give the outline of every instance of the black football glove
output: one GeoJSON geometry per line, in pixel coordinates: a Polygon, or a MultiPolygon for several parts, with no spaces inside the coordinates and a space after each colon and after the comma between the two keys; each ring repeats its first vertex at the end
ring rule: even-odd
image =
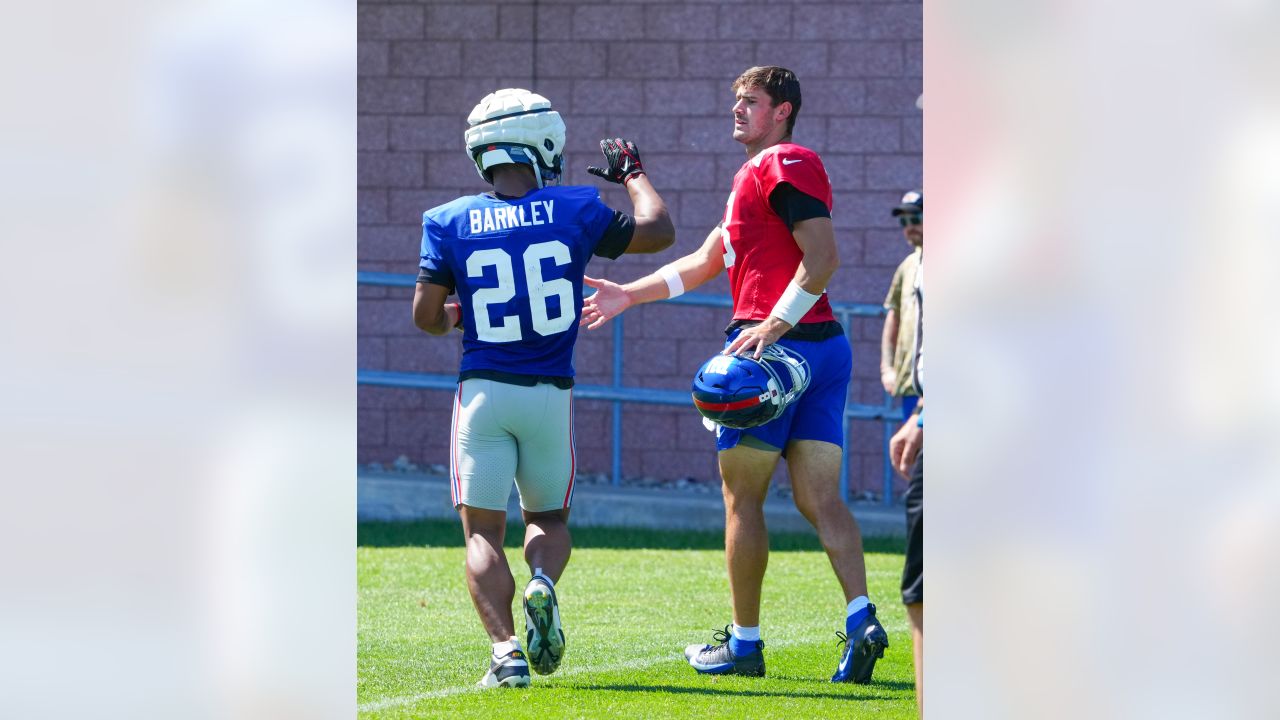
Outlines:
{"type": "Polygon", "coordinates": [[[624,183],[631,178],[644,173],[642,165],[638,151],[634,143],[618,138],[601,140],[599,144],[608,164],[606,168],[588,167],[588,172],[614,183],[624,183]]]}

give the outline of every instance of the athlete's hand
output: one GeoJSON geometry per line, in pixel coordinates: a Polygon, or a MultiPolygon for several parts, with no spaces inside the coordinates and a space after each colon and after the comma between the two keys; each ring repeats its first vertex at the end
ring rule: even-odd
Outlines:
{"type": "Polygon", "coordinates": [[[593,330],[602,326],[610,319],[620,314],[633,304],[632,299],[622,287],[608,280],[592,278],[584,275],[584,283],[588,286],[595,288],[597,292],[584,300],[580,325],[584,325],[593,330]]]}
{"type": "Polygon", "coordinates": [[[908,477],[912,466],[923,445],[923,428],[918,426],[916,418],[912,415],[902,426],[891,439],[889,445],[889,453],[891,464],[904,479],[908,477]]]}
{"type": "Polygon", "coordinates": [[[444,304],[444,310],[449,326],[456,329],[460,332],[463,332],[463,316],[460,303],[456,302],[452,302],[444,304]]]}
{"type": "Polygon", "coordinates": [[[622,184],[631,178],[644,173],[639,153],[634,143],[620,138],[600,140],[599,144],[607,163],[607,168],[588,167],[588,172],[598,176],[610,182],[622,184]]]}
{"type": "Polygon", "coordinates": [[[760,359],[764,349],[782,337],[793,326],[779,318],[770,316],[759,324],[742,330],[736,338],[721,353],[725,355],[742,355],[749,352],[754,359],[760,359]]]}
{"type": "Polygon", "coordinates": [[[881,369],[881,377],[882,385],[887,393],[892,394],[896,386],[896,381],[897,373],[891,368],[881,369]]]}

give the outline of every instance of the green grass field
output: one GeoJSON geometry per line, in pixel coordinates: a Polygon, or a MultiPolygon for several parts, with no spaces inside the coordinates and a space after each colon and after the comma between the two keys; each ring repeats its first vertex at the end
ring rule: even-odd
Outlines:
{"type": "MultiPolygon", "coordinates": [[[[876,667],[872,685],[836,685],[827,681],[840,659],[835,630],[843,630],[843,599],[816,537],[774,535],[763,593],[762,626],[768,677],[762,678],[698,676],[682,659],[685,644],[710,642],[712,631],[732,621],[721,533],[574,528],[574,555],[557,589],[568,644],[561,668],[551,676],[534,675],[532,688],[481,691],[473,687],[487,667],[489,645],[466,591],[460,525],[456,522],[360,523],[358,530],[358,708],[364,718],[689,718],[693,717],[808,718],[916,718],[910,639],[897,589],[903,561],[900,540],[867,541],[870,595],[892,644],[876,667]]],[[[517,578],[516,628],[524,634],[518,594],[528,575],[518,544],[523,533],[513,525],[507,534],[507,556],[517,578]]]]}

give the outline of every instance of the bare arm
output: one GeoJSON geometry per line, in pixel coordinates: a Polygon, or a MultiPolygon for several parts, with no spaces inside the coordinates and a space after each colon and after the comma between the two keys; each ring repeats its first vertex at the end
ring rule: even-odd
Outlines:
{"type": "MultiPolygon", "coordinates": [[[[693,252],[668,264],[668,268],[679,273],[684,290],[691,290],[716,277],[724,268],[724,260],[721,230],[718,226],[712,230],[699,248],[693,252]]],[[[667,284],[660,271],[645,276],[622,286],[636,304],[668,298],[669,293],[667,284]]]]}
{"type": "Polygon", "coordinates": [[[639,174],[627,181],[625,185],[631,199],[634,209],[635,229],[631,241],[626,250],[627,254],[644,253],[655,253],[667,249],[673,244],[675,236],[674,227],[663,200],[653,187],[646,174],[639,174]]]}
{"type": "Polygon", "coordinates": [[[416,286],[413,302],[413,317],[415,325],[426,332],[435,335],[444,335],[460,321],[460,307],[455,303],[446,303],[445,301],[450,291],[446,287],[420,281],[416,286]]]}
{"type": "Polygon", "coordinates": [[[798,284],[812,294],[822,294],[839,265],[839,259],[831,219],[827,217],[816,217],[798,222],[794,225],[793,234],[803,254],[802,259],[794,278],[798,284]]]}
{"type": "Polygon", "coordinates": [[[600,140],[600,148],[606,162],[604,168],[588,167],[588,172],[613,183],[625,185],[633,205],[635,225],[634,232],[626,253],[655,253],[670,247],[674,240],[674,228],[663,201],[649,181],[643,167],[638,149],[633,142],[619,138],[600,140]]]}
{"type": "Polygon", "coordinates": [[[896,373],[893,364],[899,326],[898,310],[890,308],[887,312],[884,324],[881,341],[881,350],[880,369],[882,384],[887,392],[892,393],[896,382],[896,373]]]}
{"type": "Polygon", "coordinates": [[[889,449],[890,461],[892,465],[902,477],[908,478],[912,466],[923,445],[923,428],[917,424],[917,419],[913,414],[900,428],[890,440],[889,449]]]}
{"type": "Polygon", "coordinates": [[[581,324],[595,330],[633,305],[670,298],[669,286],[662,272],[677,273],[685,289],[693,289],[716,277],[725,268],[720,227],[715,227],[699,249],[664,266],[663,270],[647,275],[622,286],[607,280],[588,277],[584,278],[586,285],[598,289],[596,293],[584,301],[581,324]]]}
{"type": "MultiPolygon", "coordinates": [[[[839,265],[839,258],[830,217],[816,217],[798,222],[793,227],[793,235],[803,254],[793,279],[803,290],[814,295],[821,295],[839,265]]],[[[724,350],[724,354],[741,354],[751,352],[758,360],[765,347],[775,342],[793,326],[781,318],[772,314],[758,325],[744,329],[733,342],[724,350]]]]}

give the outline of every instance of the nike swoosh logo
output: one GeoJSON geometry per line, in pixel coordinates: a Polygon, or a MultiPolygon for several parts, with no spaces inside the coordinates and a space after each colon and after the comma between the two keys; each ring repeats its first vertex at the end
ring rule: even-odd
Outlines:
{"type": "Polygon", "coordinates": [[[788,165],[797,163],[802,161],[802,159],[797,159],[791,160],[787,159],[783,159],[782,162],[784,165],[788,165]]]}

